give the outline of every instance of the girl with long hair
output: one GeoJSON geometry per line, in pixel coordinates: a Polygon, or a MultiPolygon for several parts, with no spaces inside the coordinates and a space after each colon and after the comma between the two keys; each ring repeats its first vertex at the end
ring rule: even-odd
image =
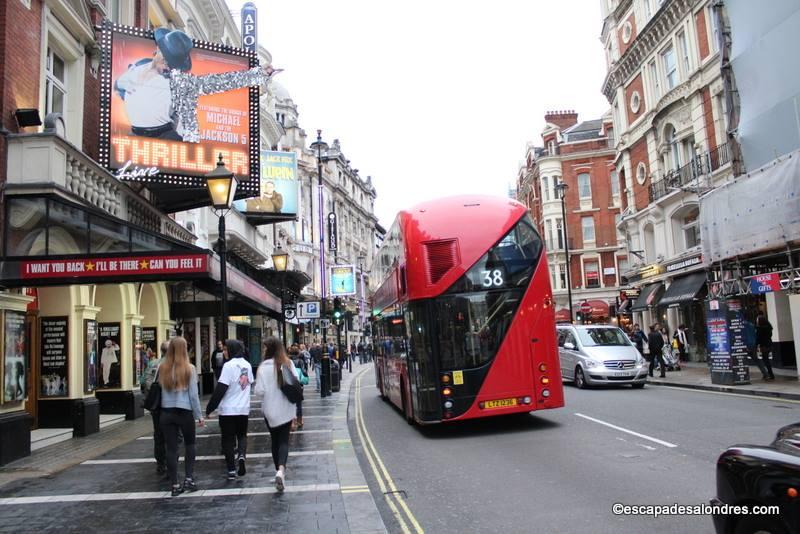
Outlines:
{"type": "Polygon", "coordinates": [[[255,388],[256,394],[262,397],[262,411],[271,436],[271,449],[273,461],[276,470],[275,485],[277,490],[283,492],[285,484],[285,468],[288,456],[291,425],[296,413],[296,406],[288,400],[281,390],[282,380],[282,367],[287,367],[293,375],[296,369],[288,356],[281,340],[272,336],[266,339],[264,343],[265,352],[263,361],[258,368],[255,388]]]}
{"type": "Polygon", "coordinates": [[[197,386],[197,371],[189,360],[186,340],[182,337],[174,337],[169,342],[165,357],[158,369],[158,381],[162,389],[160,424],[166,443],[166,458],[167,468],[172,484],[172,496],[176,496],[185,491],[196,491],[197,487],[194,481],[193,472],[196,451],[195,446],[196,438],[194,420],[198,422],[199,426],[204,426],[197,386]],[[182,431],[185,448],[185,478],[183,484],[178,484],[178,431],[182,431]]]}

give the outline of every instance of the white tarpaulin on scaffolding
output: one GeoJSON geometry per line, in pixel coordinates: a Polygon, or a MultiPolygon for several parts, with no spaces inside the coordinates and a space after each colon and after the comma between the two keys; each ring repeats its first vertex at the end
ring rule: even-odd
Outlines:
{"type": "Polygon", "coordinates": [[[788,242],[800,242],[800,149],[795,151],[714,190],[700,199],[700,223],[703,258],[705,265],[740,256],[745,256],[764,251],[784,248],[788,242]]]}

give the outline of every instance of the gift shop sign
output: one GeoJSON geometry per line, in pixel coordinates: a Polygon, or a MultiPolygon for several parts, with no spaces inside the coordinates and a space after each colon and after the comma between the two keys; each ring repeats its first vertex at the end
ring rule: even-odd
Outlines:
{"type": "Polygon", "coordinates": [[[208,256],[204,254],[189,254],[185,255],[161,256],[156,257],[140,256],[105,258],[94,258],[26,261],[20,262],[20,275],[22,279],[34,279],[68,277],[75,278],[84,277],[88,278],[120,276],[201,273],[208,272],[208,256]]]}
{"type": "Polygon", "coordinates": [[[752,294],[762,294],[782,290],[779,273],[770,273],[768,274],[758,275],[750,278],[750,286],[752,294]]]}

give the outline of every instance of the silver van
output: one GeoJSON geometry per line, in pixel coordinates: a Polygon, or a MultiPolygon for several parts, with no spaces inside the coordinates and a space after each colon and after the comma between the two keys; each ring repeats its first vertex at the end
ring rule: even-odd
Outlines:
{"type": "Polygon", "coordinates": [[[573,381],[579,389],[591,385],[630,385],[635,388],[644,388],[648,372],[648,364],[622,330],[618,327],[607,325],[577,325],[566,324],[557,326],[559,352],[562,380],[573,381]]]}

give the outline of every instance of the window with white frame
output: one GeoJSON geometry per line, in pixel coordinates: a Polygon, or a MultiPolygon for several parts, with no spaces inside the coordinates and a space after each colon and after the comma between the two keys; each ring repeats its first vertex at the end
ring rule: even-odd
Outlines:
{"type": "Polygon", "coordinates": [[[661,96],[661,92],[659,76],[657,67],[655,59],[649,63],[649,67],[651,90],[653,94],[653,101],[657,100],[661,96]]]}
{"type": "Polygon", "coordinates": [[[542,195],[545,201],[549,201],[550,200],[550,196],[549,181],[547,177],[542,177],[541,183],[542,191],[542,195]]]}
{"type": "Polygon", "coordinates": [[[595,242],[595,231],[594,220],[592,216],[587,217],[582,217],[581,219],[583,242],[595,242]]]}
{"type": "Polygon", "coordinates": [[[666,141],[668,146],[667,167],[671,168],[671,170],[676,170],[680,168],[681,164],[680,146],[677,140],[675,129],[671,125],[667,127],[666,141]]]}
{"type": "Polygon", "coordinates": [[[600,283],[599,262],[596,260],[588,260],[584,262],[584,272],[586,283],[586,288],[596,288],[600,287],[600,283]]]}
{"type": "Polygon", "coordinates": [[[562,219],[557,217],[556,222],[556,229],[558,248],[559,250],[564,248],[564,242],[563,238],[564,238],[562,226],[562,219]]]}
{"type": "Polygon", "coordinates": [[[677,34],[677,41],[679,54],[681,55],[681,59],[684,76],[687,80],[691,71],[691,62],[689,53],[689,49],[685,32],[681,31],[681,32],[677,34]]]}
{"type": "Polygon", "coordinates": [[[683,234],[684,232],[685,245],[687,249],[695,247],[700,245],[701,241],[699,225],[698,226],[699,208],[694,208],[683,217],[682,224],[683,234]]]}
{"type": "Polygon", "coordinates": [[[718,22],[713,7],[713,2],[710,2],[706,7],[706,17],[708,21],[708,25],[710,30],[711,47],[714,52],[719,51],[719,38],[720,38],[718,22]]]}
{"type": "Polygon", "coordinates": [[[591,198],[592,196],[590,173],[580,173],[578,176],[578,181],[579,197],[582,199],[591,198]]]}
{"type": "Polygon", "coordinates": [[[65,114],[67,93],[66,64],[63,58],[51,49],[47,48],[46,78],[46,114],[55,112],[61,113],[66,123],[66,118],[65,114]]]}
{"type": "Polygon", "coordinates": [[[550,219],[545,220],[547,248],[553,251],[555,243],[553,239],[552,226],[552,220],[550,219]]]}
{"type": "Polygon", "coordinates": [[[552,177],[553,185],[553,193],[554,199],[556,199],[560,200],[560,196],[558,192],[559,191],[557,187],[559,183],[560,179],[557,175],[552,177]]]}
{"type": "Polygon", "coordinates": [[[566,268],[566,264],[561,262],[558,266],[559,270],[559,280],[561,289],[567,289],[566,268]]]}
{"type": "Polygon", "coordinates": [[[619,184],[619,179],[616,170],[612,170],[610,173],[610,179],[611,193],[613,197],[618,197],[620,193],[619,184]]]}
{"type": "Polygon", "coordinates": [[[661,57],[665,81],[666,89],[670,90],[678,84],[678,74],[674,47],[670,44],[666,49],[661,52],[661,57]]]}

